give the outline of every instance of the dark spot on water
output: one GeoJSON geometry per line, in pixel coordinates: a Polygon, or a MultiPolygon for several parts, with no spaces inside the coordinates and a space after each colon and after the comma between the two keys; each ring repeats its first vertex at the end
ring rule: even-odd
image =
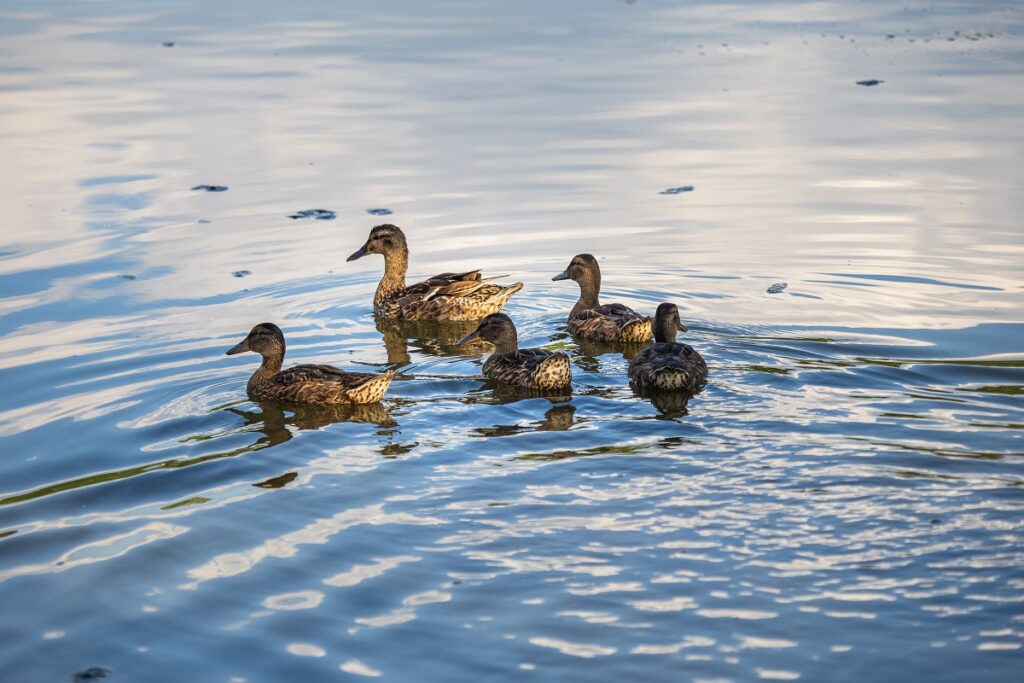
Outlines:
{"type": "Polygon", "coordinates": [[[197,222],[199,224],[208,224],[212,222],[208,219],[198,219],[197,222]]]}
{"type": "Polygon", "coordinates": [[[123,274],[119,276],[119,277],[126,280],[133,281],[137,279],[137,276],[133,274],[123,274]]]}
{"type": "Polygon", "coordinates": [[[788,283],[782,282],[777,282],[768,287],[766,291],[770,294],[775,294],[783,292],[788,286],[788,283]]]}
{"type": "Polygon", "coordinates": [[[269,489],[277,489],[282,488],[293,481],[297,478],[297,472],[290,472],[254,484],[252,486],[269,489]]]}
{"type": "Polygon", "coordinates": [[[941,523],[939,519],[935,518],[934,518],[930,520],[931,525],[932,524],[937,524],[941,523]]]}
{"type": "Polygon", "coordinates": [[[176,46],[174,41],[164,41],[163,43],[162,41],[162,46],[168,48],[176,46]]]}
{"type": "Polygon", "coordinates": [[[883,80],[873,79],[868,79],[855,82],[857,85],[869,87],[879,85],[885,82],[883,80]]]}
{"type": "Polygon", "coordinates": [[[675,195],[683,193],[690,192],[694,191],[694,186],[690,185],[685,186],[673,187],[663,190],[658,194],[667,195],[675,195]]]}
{"type": "Polygon", "coordinates": [[[389,456],[393,457],[405,454],[411,452],[420,443],[416,442],[413,442],[408,444],[394,443],[386,445],[380,449],[380,453],[385,456],[389,456]]]}
{"type": "Polygon", "coordinates": [[[89,681],[106,678],[109,673],[112,673],[110,668],[96,666],[98,667],[90,667],[84,670],[72,674],[71,680],[77,683],[84,681],[89,681]]]}
{"type": "Polygon", "coordinates": [[[378,216],[392,215],[392,210],[385,208],[374,208],[372,209],[367,209],[367,213],[371,215],[378,216]]]}
{"type": "Polygon", "coordinates": [[[237,278],[241,278],[253,274],[248,270],[240,270],[232,272],[233,276],[237,278]]]}
{"type": "Polygon", "coordinates": [[[332,220],[336,218],[336,213],[333,211],[321,209],[311,209],[309,210],[302,210],[288,216],[290,218],[294,220],[299,219],[312,218],[318,220],[332,220]]]}
{"type": "Polygon", "coordinates": [[[200,184],[191,188],[194,191],[219,192],[223,192],[228,190],[228,186],[200,184]]]}

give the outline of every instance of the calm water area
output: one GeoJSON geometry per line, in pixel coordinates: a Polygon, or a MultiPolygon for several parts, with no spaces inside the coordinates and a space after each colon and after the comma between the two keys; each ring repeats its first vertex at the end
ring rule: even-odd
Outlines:
{"type": "Polygon", "coordinates": [[[1024,655],[1024,4],[1009,1],[717,2],[626,1],[71,2],[0,0],[0,681],[561,681],[1022,681],[1024,655]],[[525,397],[482,380],[483,349],[452,344],[474,326],[377,325],[370,304],[383,265],[379,255],[345,263],[379,222],[401,225],[411,244],[411,278],[476,268],[526,284],[507,306],[523,345],[565,350],[572,357],[573,391],[565,396],[525,397]],[[579,343],[564,330],[577,286],[550,280],[580,251],[597,255],[604,273],[603,298],[650,314],[661,301],[678,303],[690,342],[710,365],[708,387],[686,405],[646,400],[629,390],[623,350],[579,343]],[[380,405],[305,409],[246,400],[245,385],[259,358],[223,354],[261,320],[280,324],[290,342],[286,363],[330,363],[358,370],[400,369],[380,405]]]}

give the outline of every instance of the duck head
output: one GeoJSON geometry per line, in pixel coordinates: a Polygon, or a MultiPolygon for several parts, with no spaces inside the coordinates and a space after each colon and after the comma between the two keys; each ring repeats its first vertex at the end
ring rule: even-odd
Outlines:
{"type": "Polygon", "coordinates": [[[347,261],[351,262],[369,254],[381,254],[386,256],[396,252],[405,254],[408,250],[406,239],[401,229],[391,224],[384,224],[373,227],[368,238],[361,248],[348,257],[347,261]]]}
{"type": "Polygon", "coordinates": [[[557,281],[571,279],[583,286],[585,282],[593,283],[599,289],[601,278],[600,269],[596,258],[590,254],[585,253],[574,256],[570,263],[564,271],[551,279],[557,281]]]}
{"type": "Polygon", "coordinates": [[[681,322],[677,305],[665,302],[659,305],[656,311],[655,318],[653,325],[653,330],[656,343],[675,343],[676,335],[677,331],[685,332],[688,330],[681,322]]]}
{"type": "Polygon", "coordinates": [[[518,345],[517,332],[513,322],[508,316],[502,313],[496,313],[483,318],[475,330],[458,341],[457,345],[463,345],[475,340],[481,339],[491,343],[496,347],[496,352],[501,353],[515,351],[518,345]]]}
{"type": "Polygon", "coordinates": [[[265,358],[282,359],[285,352],[285,341],[281,329],[273,323],[266,322],[254,326],[245,339],[226,351],[226,355],[234,355],[250,351],[258,353],[265,358]]]}

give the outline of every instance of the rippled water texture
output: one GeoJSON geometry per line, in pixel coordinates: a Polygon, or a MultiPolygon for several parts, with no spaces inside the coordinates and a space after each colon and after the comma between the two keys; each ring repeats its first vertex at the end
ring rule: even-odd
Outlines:
{"type": "Polygon", "coordinates": [[[1024,202],[1024,12],[1018,2],[861,3],[555,2],[63,3],[11,0],[0,5],[0,679],[5,681],[114,680],[665,681],[669,680],[1019,681],[1024,655],[1024,405],[1024,202]],[[554,399],[517,396],[480,381],[481,351],[451,346],[465,328],[375,326],[370,299],[382,266],[379,256],[345,264],[375,222],[404,226],[412,246],[412,275],[479,267],[527,284],[508,307],[525,345],[565,349],[573,356],[573,395],[554,399]],[[638,399],[627,388],[623,353],[577,344],[563,330],[576,285],[550,281],[581,250],[600,256],[606,299],[648,311],[674,300],[712,371],[709,386],[686,407],[638,399]],[[330,362],[357,369],[402,365],[382,406],[298,410],[246,401],[243,388],[257,358],[222,354],[263,319],[285,328],[291,362],[330,362]]]}

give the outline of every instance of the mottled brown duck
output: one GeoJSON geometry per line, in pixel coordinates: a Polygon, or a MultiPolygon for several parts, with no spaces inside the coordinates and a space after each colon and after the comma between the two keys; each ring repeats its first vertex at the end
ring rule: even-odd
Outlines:
{"type": "Polygon", "coordinates": [[[329,365],[299,365],[281,371],[285,350],[285,342],[283,334],[279,327],[272,323],[261,323],[253,328],[244,340],[227,351],[227,356],[249,351],[259,353],[262,357],[262,363],[248,381],[247,392],[251,400],[278,400],[326,404],[355,403],[366,404],[381,401],[391,382],[394,373],[390,370],[381,374],[347,372],[329,365]]]}
{"type": "Polygon", "coordinates": [[[377,316],[391,319],[452,321],[477,320],[500,310],[511,297],[523,287],[523,283],[514,283],[506,286],[490,283],[502,275],[483,279],[480,270],[458,273],[443,273],[409,286],[405,282],[409,251],[405,235],[397,226],[385,224],[373,227],[365,244],[346,260],[353,261],[369,254],[382,254],[385,262],[385,271],[374,295],[374,311],[377,316]]]}
{"type": "Polygon", "coordinates": [[[535,348],[519,349],[516,329],[511,319],[506,314],[499,313],[488,316],[481,321],[477,329],[459,341],[460,345],[480,338],[495,345],[495,352],[484,362],[483,369],[484,376],[520,387],[545,391],[565,388],[571,386],[571,370],[567,354],[535,348]]]}
{"type": "Polygon", "coordinates": [[[691,394],[700,390],[706,382],[708,370],[706,363],[700,354],[689,345],[675,342],[677,331],[686,331],[686,327],[681,323],[678,308],[672,303],[661,303],[657,309],[653,326],[655,342],[638,353],[630,362],[628,371],[632,387],[642,393],[666,391],[691,394]]]}
{"type": "Polygon", "coordinates": [[[641,316],[627,306],[615,303],[602,305],[599,300],[601,275],[597,260],[591,254],[580,254],[575,256],[563,272],[551,279],[555,281],[571,279],[578,283],[580,290],[580,297],[568,316],[568,328],[570,333],[586,339],[598,341],[630,343],[641,343],[651,340],[651,318],[641,316]]]}

